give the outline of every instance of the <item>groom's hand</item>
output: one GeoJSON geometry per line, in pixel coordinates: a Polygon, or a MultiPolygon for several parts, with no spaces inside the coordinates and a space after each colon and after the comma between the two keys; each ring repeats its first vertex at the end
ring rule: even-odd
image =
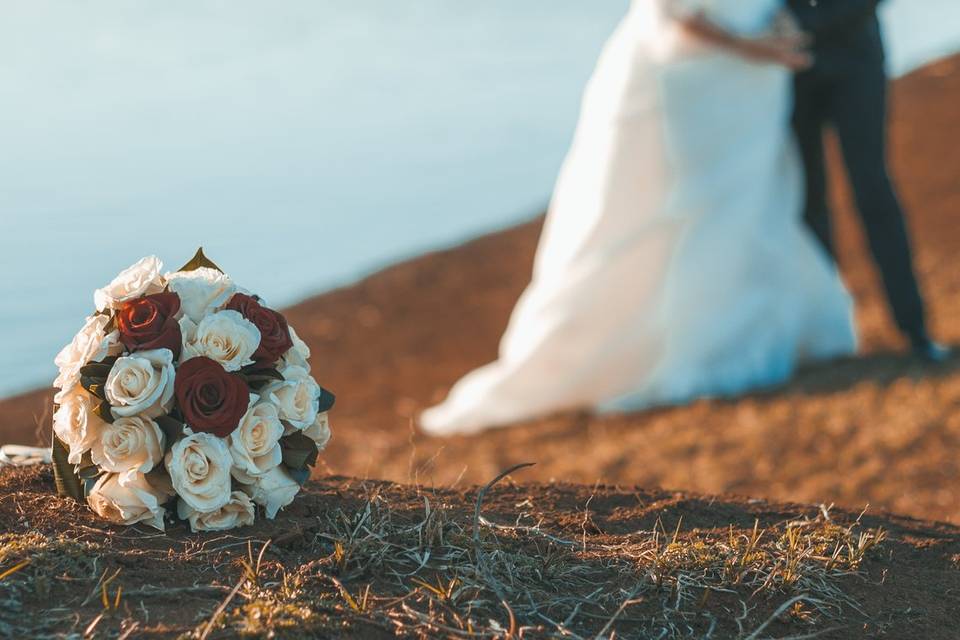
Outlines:
{"type": "Polygon", "coordinates": [[[784,7],[773,20],[770,36],[775,39],[772,43],[774,51],[773,60],[795,71],[802,70],[809,67],[813,61],[808,49],[813,41],[813,37],[802,29],[795,15],[788,9],[784,7]]]}
{"type": "Polygon", "coordinates": [[[792,37],[801,36],[807,39],[805,44],[809,45],[812,39],[805,33],[795,15],[789,10],[785,8],[775,15],[770,31],[771,35],[792,37]]]}
{"type": "Polygon", "coordinates": [[[743,54],[759,61],[770,62],[784,66],[794,71],[798,71],[808,68],[812,65],[813,59],[807,48],[810,40],[808,35],[800,31],[784,33],[774,33],[756,38],[743,39],[739,47],[743,54]]]}

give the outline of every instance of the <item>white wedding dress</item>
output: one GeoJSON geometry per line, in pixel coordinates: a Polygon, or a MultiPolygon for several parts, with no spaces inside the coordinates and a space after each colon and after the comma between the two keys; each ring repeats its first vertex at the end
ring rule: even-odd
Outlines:
{"type": "Polygon", "coordinates": [[[752,62],[687,35],[673,18],[681,12],[702,10],[715,23],[740,34],[765,32],[781,6],[781,0],[637,0],[606,46],[586,91],[574,142],[560,174],[537,253],[532,282],[519,300],[501,343],[499,359],[458,381],[443,404],[426,410],[420,418],[425,431],[436,434],[476,431],[571,408],[627,410],[685,402],[697,397],[730,395],[783,382],[800,362],[834,357],[855,351],[851,300],[832,264],[801,222],[802,174],[789,123],[792,101],[790,72],[778,66],[752,62]]]}

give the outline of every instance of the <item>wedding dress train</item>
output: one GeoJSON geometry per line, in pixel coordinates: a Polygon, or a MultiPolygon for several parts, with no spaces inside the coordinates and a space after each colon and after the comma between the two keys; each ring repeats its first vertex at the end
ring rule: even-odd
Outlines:
{"type": "Polygon", "coordinates": [[[779,0],[636,0],[604,51],[586,90],[575,138],[560,175],[537,252],[532,281],[517,304],[501,343],[499,359],[467,375],[454,386],[445,402],[422,413],[421,427],[434,434],[476,431],[574,407],[627,410],[688,401],[696,397],[728,395],[783,382],[800,362],[848,354],[855,349],[851,300],[832,264],[800,221],[803,177],[790,130],[791,78],[787,69],[749,61],[685,35],[671,16],[678,11],[704,10],[710,19],[728,29],[745,34],[764,32],[781,4],[779,0]]]}

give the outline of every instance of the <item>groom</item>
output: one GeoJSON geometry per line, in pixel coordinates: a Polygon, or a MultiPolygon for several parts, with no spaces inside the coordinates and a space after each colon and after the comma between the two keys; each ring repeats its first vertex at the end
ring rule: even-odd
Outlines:
{"type": "Polygon", "coordinates": [[[876,9],[880,0],[787,0],[800,28],[812,37],[813,66],[796,74],[794,124],[806,171],[806,222],[832,257],[834,252],[827,195],[823,138],[824,126],[831,125],[836,132],[857,206],[873,256],[880,270],[890,306],[899,329],[909,340],[914,352],[926,360],[940,362],[948,358],[947,350],[931,340],[927,332],[924,305],[914,273],[908,236],[901,208],[887,172],[885,155],[887,82],[884,66],[884,52],[876,9]]]}

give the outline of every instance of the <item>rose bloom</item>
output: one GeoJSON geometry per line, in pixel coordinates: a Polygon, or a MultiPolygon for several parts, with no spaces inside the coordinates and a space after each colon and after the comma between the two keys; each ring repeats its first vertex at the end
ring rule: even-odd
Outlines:
{"type": "Polygon", "coordinates": [[[110,370],[104,388],[106,397],[111,406],[111,411],[114,416],[121,417],[143,414],[148,417],[156,417],[168,413],[173,404],[175,370],[173,363],[173,354],[168,348],[137,352],[130,356],[118,358],[110,370]]]}
{"type": "Polygon", "coordinates": [[[92,461],[104,470],[117,473],[131,470],[142,473],[150,472],[163,458],[165,439],[164,433],[156,422],[144,416],[118,417],[112,424],[108,424],[103,428],[101,437],[93,444],[91,451],[92,461]]]}
{"type": "Polygon", "coordinates": [[[263,393],[272,402],[277,405],[281,419],[286,420],[295,428],[301,430],[313,424],[318,412],[318,403],[321,393],[320,387],[304,368],[297,366],[291,365],[284,367],[281,371],[285,381],[276,381],[264,388],[263,393]]]}
{"type": "Polygon", "coordinates": [[[201,512],[212,512],[220,509],[229,502],[231,494],[231,481],[230,470],[232,459],[225,441],[210,434],[201,432],[189,434],[175,443],[166,454],[165,462],[172,484],[181,500],[194,509],[201,512]]]}
{"type": "Polygon", "coordinates": [[[291,348],[283,355],[283,361],[285,366],[298,366],[309,372],[311,368],[308,361],[311,354],[310,350],[306,343],[300,338],[292,326],[288,326],[288,328],[292,344],[291,348]]]}
{"type": "Polygon", "coordinates": [[[195,323],[199,323],[206,316],[223,308],[233,295],[237,288],[229,277],[215,269],[204,267],[192,271],[169,273],[166,276],[169,290],[179,295],[184,314],[195,323]]]}
{"type": "Polygon", "coordinates": [[[79,464],[84,453],[90,450],[99,439],[107,423],[92,411],[100,404],[100,400],[78,386],[60,395],[59,406],[53,416],[53,428],[56,435],[69,448],[68,461],[73,464],[79,464]]]}
{"type": "Polygon", "coordinates": [[[161,470],[147,475],[135,472],[128,472],[121,474],[103,474],[87,496],[87,503],[97,515],[115,524],[129,525],[142,522],[163,532],[165,510],[162,504],[174,494],[168,478],[161,470]]]}
{"type": "Polygon", "coordinates": [[[183,352],[185,360],[199,356],[204,356],[219,363],[228,371],[238,371],[243,367],[254,363],[253,356],[259,345],[261,336],[256,326],[236,311],[224,310],[207,316],[197,326],[188,318],[181,319],[180,324],[184,340],[183,352]]]}
{"type": "Polygon", "coordinates": [[[164,281],[160,274],[162,263],[156,256],[149,256],[140,260],[120,273],[109,285],[96,291],[94,295],[96,310],[101,311],[119,307],[121,303],[144,295],[158,293],[164,290],[164,281]]]}
{"type": "Polygon", "coordinates": [[[229,435],[230,450],[234,463],[231,473],[239,482],[252,483],[255,477],[262,475],[282,462],[282,452],[278,442],[284,433],[284,427],[280,421],[276,407],[268,402],[257,402],[258,396],[251,394],[251,404],[236,430],[229,435]]]}
{"type": "Polygon", "coordinates": [[[271,364],[277,361],[286,352],[292,348],[293,344],[286,320],[282,314],[261,304],[257,298],[241,293],[235,293],[227,305],[227,309],[239,312],[257,327],[260,333],[260,343],[253,355],[254,360],[266,364],[271,364]]]}
{"type": "MultiPolygon", "coordinates": [[[[122,346],[119,341],[119,332],[115,330],[107,334],[106,329],[110,319],[107,315],[98,314],[88,317],[83,327],[74,337],[71,342],[60,351],[54,360],[59,369],[59,374],[53,385],[64,391],[68,390],[80,382],[80,369],[91,361],[99,361],[109,356],[116,355],[122,352],[122,346]]],[[[54,400],[60,403],[59,397],[54,400]]]]}
{"type": "Polygon", "coordinates": [[[206,357],[196,357],[182,363],[177,372],[175,384],[175,393],[178,405],[185,421],[193,430],[212,433],[220,437],[226,437],[237,428],[249,405],[249,390],[245,381],[237,375],[226,372],[220,364],[206,357]]]}
{"type": "Polygon", "coordinates": [[[180,300],[176,293],[165,292],[141,297],[122,304],[116,316],[120,340],[130,352],[163,348],[170,349],[175,359],[179,358],[182,346],[181,329],[176,317],[180,310],[180,300]]]}
{"type": "Polygon", "coordinates": [[[255,514],[255,507],[249,496],[241,491],[233,491],[230,495],[229,501],[218,510],[207,512],[197,511],[184,501],[179,499],[177,507],[179,517],[189,521],[192,532],[207,531],[218,531],[227,530],[242,526],[248,526],[254,524],[255,514]]]}
{"type": "Polygon", "coordinates": [[[303,430],[302,433],[313,440],[316,443],[318,451],[322,451],[326,447],[331,437],[331,431],[329,425],[328,412],[318,414],[313,424],[303,430]]]}
{"type": "Polygon", "coordinates": [[[254,502],[265,507],[266,516],[269,520],[274,518],[279,509],[290,504],[300,489],[299,485],[289,474],[283,465],[274,468],[256,479],[252,485],[244,485],[243,489],[249,494],[254,502]]]}

